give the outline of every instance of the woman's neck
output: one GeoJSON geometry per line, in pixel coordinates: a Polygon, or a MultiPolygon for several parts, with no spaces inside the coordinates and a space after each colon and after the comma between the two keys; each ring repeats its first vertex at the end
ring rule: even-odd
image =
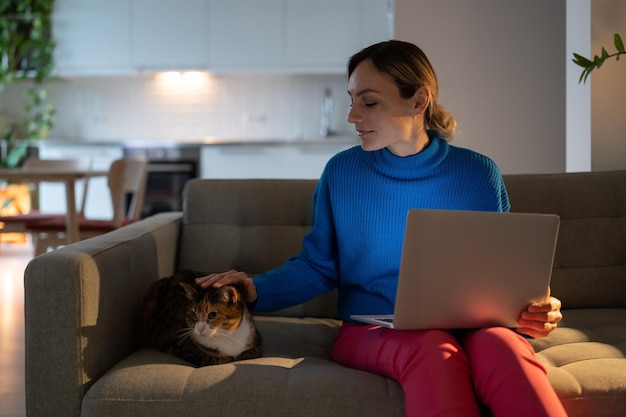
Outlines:
{"type": "Polygon", "coordinates": [[[404,157],[414,155],[420,152],[428,146],[430,139],[425,129],[421,129],[418,135],[410,140],[405,141],[397,142],[388,146],[387,149],[393,154],[400,157],[404,157]]]}

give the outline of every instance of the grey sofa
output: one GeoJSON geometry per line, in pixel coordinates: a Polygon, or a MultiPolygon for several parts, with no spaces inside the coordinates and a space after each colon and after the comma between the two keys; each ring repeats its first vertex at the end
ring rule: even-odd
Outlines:
{"type": "MultiPolygon", "coordinates": [[[[300,249],[301,240],[310,226],[314,180],[191,180],[186,187],[184,213],[159,214],[100,237],[89,239],[37,257],[29,263],[25,275],[26,351],[26,392],[28,417],[219,416],[403,416],[403,396],[400,386],[390,379],[342,367],[329,359],[332,343],[340,324],[335,318],[335,293],[320,296],[305,304],[255,319],[264,339],[264,355],[259,359],[196,369],[174,357],[142,347],[141,324],[141,303],[152,282],[179,269],[218,271],[234,268],[255,274],[277,266],[300,249]]],[[[549,338],[531,341],[570,417],[616,417],[626,415],[626,171],[574,174],[520,175],[505,177],[514,211],[558,213],[562,220],[551,289],[563,302],[564,321],[549,338]]]]}

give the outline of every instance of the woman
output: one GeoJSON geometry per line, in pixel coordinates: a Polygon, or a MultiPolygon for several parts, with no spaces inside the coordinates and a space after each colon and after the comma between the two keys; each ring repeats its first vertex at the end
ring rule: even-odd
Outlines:
{"type": "Polygon", "coordinates": [[[487,406],[495,416],[565,416],[564,410],[523,334],[533,337],[546,337],[561,319],[559,300],[549,297],[532,304],[521,314],[518,329],[491,328],[450,332],[442,330],[398,331],[350,322],[350,314],[391,314],[393,310],[406,214],[412,207],[492,211],[509,211],[509,203],[502,177],[496,165],[488,158],[469,150],[450,146],[447,141],[455,135],[456,121],[438,102],[438,86],[434,71],[424,53],[412,43],[389,41],[370,46],[351,57],[348,66],[348,90],[352,104],[347,121],[354,124],[362,145],[340,153],[329,161],[316,189],[313,227],[304,239],[302,252],[277,269],[251,279],[244,272],[230,271],[201,278],[198,282],[203,286],[239,285],[247,301],[258,311],[270,311],[301,303],[315,295],[337,287],[339,291],[339,317],[345,320],[333,347],[333,359],[341,364],[394,378],[402,385],[405,395],[405,415],[410,416],[478,416],[480,407],[487,406]]]}

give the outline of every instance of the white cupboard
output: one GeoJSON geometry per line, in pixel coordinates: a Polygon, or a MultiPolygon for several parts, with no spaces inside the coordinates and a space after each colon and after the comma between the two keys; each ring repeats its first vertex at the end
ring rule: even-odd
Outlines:
{"type": "Polygon", "coordinates": [[[209,59],[211,70],[221,72],[270,71],[277,68],[282,63],[283,24],[282,13],[284,0],[231,0],[227,1],[219,0],[211,0],[208,25],[209,31],[209,59]]]}
{"type": "Polygon", "coordinates": [[[53,18],[53,35],[57,45],[55,53],[57,75],[126,75],[138,71],[187,70],[206,70],[218,72],[344,73],[347,58],[362,47],[391,37],[391,22],[389,18],[392,0],[186,0],[182,2],[175,0],[56,0],[53,18]]]}
{"type": "Polygon", "coordinates": [[[207,44],[209,39],[206,21],[207,11],[207,0],[185,0],[183,4],[178,0],[132,0],[132,15],[133,19],[131,44],[133,53],[132,60],[133,68],[140,71],[149,70],[193,69],[204,70],[208,69],[207,44]]]}
{"type": "Polygon", "coordinates": [[[337,69],[342,71],[349,56],[356,52],[361,47],[360,34],[362,24],[359,18],[362,4],[362,0],[318,0],[314,1],[304,0],[288,0],[286,4],[286,32],[285,39],[286,65],[295,68],[310,68],[323,70],[330,69],[337,69]]]}
{"type": "Polygon", "coordinates": [[[260,0],[210,0],[210,69],[217,72],[241,72],[344,73],[348,57],[366,45],[391,38],[392,24],[389,18],[392,6],[390,0],[260,0]]]}
{"type": "Polygon", "coordinates": [[[361,0],[360,30],[360,49],[372,44],[393,38],[393,29],[394,25],[393,18],[393,0],[361,0]]]}
{"type": "Polygon", "coordinates": [[[129,0],[109,0],[105,1],[83,0],[56,0],[54,6],[52,36],[57,45],[55,51],[55,72],[59,75],[74,75],[127,74],[132,70],[130,37],[131,31],[131,13],[129,0]]]}
{"type": "Polygon", "coordinates": [[[321,175],[326,164],[333,156],[341,151],[357,145],[356,139],[352,141],[340,141],[333,143],[298,144],[297,142],[280,144],[255,144],[217,145],[203,146],[201,150],[201,178],[225,179],[267,178],[282,179],[318,179],[321,175]]]}

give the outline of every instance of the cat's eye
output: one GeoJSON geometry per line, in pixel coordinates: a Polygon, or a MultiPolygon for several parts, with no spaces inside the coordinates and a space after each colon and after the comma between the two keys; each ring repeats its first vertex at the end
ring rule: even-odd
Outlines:
{"type": "Polygon", "coordinates": [[[209,311],[208,317],[211,321],[212,320],[216,319],[219,315],[217,312],[213,311],[211,311],[210,313],[209,311]]]}

